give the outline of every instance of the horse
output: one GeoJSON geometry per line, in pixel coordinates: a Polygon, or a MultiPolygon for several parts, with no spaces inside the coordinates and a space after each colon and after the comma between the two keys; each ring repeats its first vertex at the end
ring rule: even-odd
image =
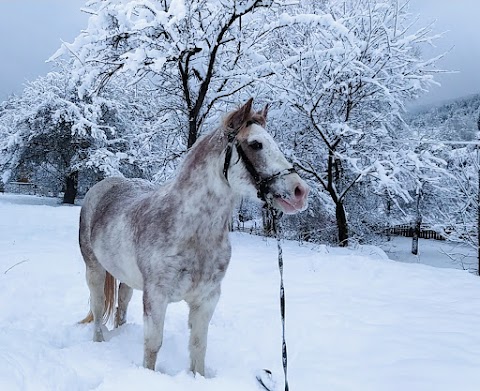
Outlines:
{"type": "Polygon", "coordinates": [[[144,347],[143,367],[154,370],[158,353],[162,345],[165,314],[169,303],[184,300],[189,306],[188,322],[190,330],[189,347],[191,372],[204,376],[208,327],[221,293],[221,284],[231,257],[231,247],[229,239],[229,223],[237,201],[243,196],[269,203],[278,210],[288,214],[300,212],[307,207],[309,187],[298,175],[265,129],[268,106],[257,112],[252,110],[253,99],[249,99],[243,106],[227,114],[216,129],[197,140],[187,153],[174,179],[160,186],[156,186],[145,180],[116,177],[107,178],[94,185],[87,193],[80,213],[79,236],[80,249],[86,266],[86,279],[90,294],[90,312],[80,323],[93,322],[93,341],[104,341],[102,327],[113,315],[115,328],[126,323],[127,308],[134,289],[143,291],[144,347]]]}

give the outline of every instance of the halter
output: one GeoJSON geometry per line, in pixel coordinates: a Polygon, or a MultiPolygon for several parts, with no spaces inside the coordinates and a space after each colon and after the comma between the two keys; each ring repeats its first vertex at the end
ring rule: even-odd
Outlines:
{"type": "MultiPolygon", "coordinates": [[[[287,351],[285,331],[285,300],[283,276],[283,253],[281,244],[282,234],[282,229],[280,220],[283,213],[275,208],[272,202],[273,198],[269,186],[274,179],[293,173],[297,173],[293,167],[283,170],[264,178],[260,175],[236,138],[237,130],[233,135],[229,135],[228,142],[225,153],[225,159],[223,171],[225,178],[228,183],[228,171],[231,163],[231,159],[234,143],[240,160],[243,160],[246,169],[254,180],[258,198],[265,202],[270,213],[272,214],[273,228],[277,242],[278,258],[278,263],[280,275],[280,308],[282,328],[282,360],[284,375],[284,381],[285,391],[289,391],[289,387],[287,379],[287,351]]],[[[267,384],[272,382],[272,374],[270,370],[264,369],[261,374],[257,375],[256,379],[265,391],[274,391],[274,385],[267,384]]]]}
{"type": "Polygon", "coordinates": [[[253,164],[244,151],[236,137],[237,132],[233,132],[233,136],[229,134],[228,143],[226,149],[223,173],[228,183],[228,170],[230,166],[233,147],[234,143],[240,160],[242,160],[247,170],[250,174],[254,181],[255,186],[257,190],[257,195],[259,199],[268,203],[267,197],[270,193],[270,184],[274,179],[296,172],[295,168],[292,167],[278,172],[272,175],[263,178],[256,169],[253,164]]]}

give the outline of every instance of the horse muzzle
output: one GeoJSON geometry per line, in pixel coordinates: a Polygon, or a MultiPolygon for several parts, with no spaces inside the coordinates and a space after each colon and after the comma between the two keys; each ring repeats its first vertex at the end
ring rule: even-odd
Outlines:
{"type": "Polygon", "coordinates": [[[298,175],[294,174],[297,177],[294,183],[288,186],[291,190],[277,193],[273,191],[273,200],[274,206],[281,210],[284,214],[295,214],[304,210],[308,207],[308,201],[309,187],[298,175]]]}

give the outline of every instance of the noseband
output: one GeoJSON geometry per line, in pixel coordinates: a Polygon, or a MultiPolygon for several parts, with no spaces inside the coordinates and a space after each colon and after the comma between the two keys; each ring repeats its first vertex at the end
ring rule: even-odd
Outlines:
{"type": "Polygon", "coordinates": [[[244,151],[236,137],[235,131],[234,135],[229,137],[229,141],[226,148],[225,159],[223,173],[228,183],[228,170],[230,166],[234,143],[240,160],[242,160],[247,170],[250,174],[257,190],[257,197],[263,201],[267,202],[267,196],[271,194],[270,189],[270,185],[275,179],[292,173],[296,173],[296,171],[293,167],[278,172],[267,177],[262,177],[244,151]]]}

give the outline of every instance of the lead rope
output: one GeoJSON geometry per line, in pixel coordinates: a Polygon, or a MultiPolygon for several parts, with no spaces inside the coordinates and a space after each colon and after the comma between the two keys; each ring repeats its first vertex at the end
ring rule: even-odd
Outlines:
{"type": "MultiPolygon", "coordinates": [[[[287,352],[285,326],[285,298],[283,276],[283,252],[281,243],[282,235],[282,228],[280,220],[283,214],[283,213],[272,206],[268,199],[267,204],[267,209],[272,216],[272,228],[276,238],[278,255],[278,264],[280,276],[280,306],[282,330],[282,359],[284,375],[285,391],[289,391],[287,376],[287,352]]],[[[273,391],[272,387],[267,386],[260,376],[257,379],[264,389],[268,391],[273,391]]],[[[268,378],[271,378],[271,371],[267,369],[264,370],[268,378]]]]}

